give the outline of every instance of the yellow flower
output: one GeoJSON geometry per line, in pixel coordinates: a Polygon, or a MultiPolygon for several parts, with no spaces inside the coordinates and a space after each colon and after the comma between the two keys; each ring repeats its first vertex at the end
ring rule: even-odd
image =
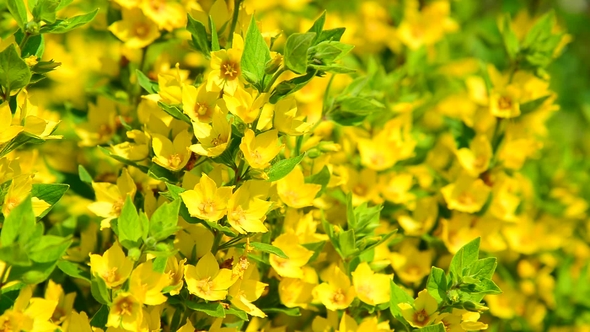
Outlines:
{"type": "MultiPolygon", "coordinates": [[[[228,205],[227,222],[242,235],[248,232],[267,232],[268,230],[263,222],[272,203],[262,199],[253,192],[251,190],[254,184],[264,183],[264,181],[259,181],[251,180],[245,182],[242,186],[235,191],[229,200],[228,205]]],[[[267,196],[266,192],[261,196],[267,196]]]]}
{"type": "Polygon", "coordinates": [[[241,85],[241,64],[240,66],[244,46],[244,42],[241,36],[237,34],[234,34],[232,44],[232,48],[211,52],[211,70],[209,73],[207,80],[207,91],[218,91],[222,90],[232,96],[241,85]]]}
{"type": "Polygon", "coordinates": [[[257,90],[238,88],[232,95],[228,94],[224,94],[223,99],[228,110],[230,112],[241,119],[244,123],[249,124],[258,119],[262,107],[268,102],[269,94],[267,93],[258,94],[257,90]]]}
{"type": "Polygon", "coordinates": [[[260,317],[266,317],[265,313],[257,307],[252,302],[258,300],[268,285],[259,281],[259,277],[256,264],[250,264],[248,268],[244,273],[243,278],[240,278],[229,290],[229,294],[231,297],[231,303],[238,308],[253,316],[260,317]]]}
{"type": "Polygon", "coordinates": [[[494,116],[501,118],[509,118],[518,117],[521,113],[520,106],[522,90],[518,85],[510,82],[510,74],[501,75],[493,65],[488,65],[488,72],[494,88],[490,93],[489,104],[490,113],[494,116]]]}
{"type": "Polygon", "coordinates": [[[419,251],[416,246],[408,242],[404,242],[398,252],[391,253],[391,264],[398,277],[404,282],[416,284],[421,282],[423,278],[429,274],[433,257],[433,252],[429,250],[427,251],[419,251]]]}
{"type": "Polygon", "coordinates": [[[0,317],[0,326],[6,331],[55,331],[59,327],[53,323],[50,320],[57,306],[58,302],[53,300],[49,300],[41,298],[32,298],[34,286],[30,285],[21,289],[19,294],[15,301],[12,308],[5,311],[0,317]]]}
{"type": "Polygon", "coordinates": [[[398,222],[404,230],[404,234],[410,236],[420,236],[430,231],[436,222],[438,215],[438,203],[436,197],[424,197],[417,200],[415,209],[410,215],[403,214],[398,217],[398,222]]]}
{"type": "Polygon", "coordinates": [[[117,106],[115,102],[104,97],[98,97],[96,105],[94,104],[89,104],[87,116],[88,122],[76,126],[75,131],[81,140],[78,144],[81,146],[94,146],[98,144],[103,144],[109,142],[116,132],[117,127],[116,122],[117,110],[117,106]]]}
{"type": "Polygon", "coordinates": [[[103,256],[95,254],[90,255],[90,260],[91,272],[105,281],[106,286],[109,288],[114,288],[120,286],[127,280],[131,273],[133,268],[133,261],[126,257],[121,247],[117,241],[102,255],[103,256]]]}
{"type": "Polygon", "coordinates": [[[334,264],[334,265],[329,268],[325,282],[315,287],[313,291],[313,298],[321,302],[328,310],[347,309],[354,299],[356,295],[354,286],[352,286],[349,278],[334,264]]]}
{"type": "Polygon", "coordinates": [[[352,274],[353,283],[357,295],[360,300],[370,305],[374,306],[379,304],[388,302],[390,297],[390,291],[389,287],[392,277],[384,274],[374,273],[367,262],[363,262],[358,265],[356,269],[352,274]]]}
{"type": "Polygon", "coordinates": [[[477,177],[488,169],[490,161],[492,157],[492,147],[488,139],[485,135],[481,134],[473,138],[472,142],[470,144],[470,148],[462,148],[456,151],[457,158],[460,163],[468,174],[474,177],[477,177]]]}
{"type": "Polygon", "coordinates": [[[469,213],[479,212],[486,202],[491,191],[491,190],[480,178],[473,178],[464,173],[457,179],[455,183],[451,183],[441,189],[444,198],[447,203],[449,209],[469,213]]]}
{"type": "Polygon", "coordinates": [[[298,116],[298,112],[297,103],[294,97],[290,96],[289,97],[282,99],[275,104],[274,109],[274,127],[283,133],[293,136],[298,136],[304,134],[311,129],[311,124],[301,120],[305,117],[303,116],[298,116]]]}
{"type": "Polygon", "coordinates": [[[202,84],[198,88],[192,85],[186,85],[182,90],[182,96],[183,112],[190,117],[192,121],[199,122],[209,123],[212,121],[214,113],[219,111],[219,92],[211,92],[206,90],[206,85],[202,84]]]}
{"type": "Polygon", "coordinates": [[[244,157],[251,167],[257,169],[264,169],[270,166],[270,161],[276,157],[284,145],[279,145],[278,132],[276,129],[264,132],[255,137],[255,132],[250,129],[246,129],[240,145],[240,150],[244,153],[244,157]]]}
{"type": "Polygon", "coordinates": [[[189,211],[190,215],[208,221],[214,222],[219,220],[226,214],[228,201],[232,195],[233,186],[218,188],[215,182],[204,173],[203,172],[201,178],[198,184],[196,184],[193,190],[188,190],[180,194],[181,197],[189,211]]]}
{"type": "Polygon", "coordinates": [[[298,278],[303,278],[303,271],[302,269],[313,255],[313,252],[300,245],[298,236],[294,234],[287,234],[282,234],[273,241],[272,245],[282,250],[288,258],[282,258],[271,254],[269,258],[270,264],[281,277],[298,278]]]}
{"type": "Polygon", "coordinates": [[[96,195],[96,202],[91,203],[88,207],[88,209],[100,217],[104,218],[101,222],[101,229],[108,228],[110,227],[110,221],[118,217],[127,197],[133,200],[136,192],[136,186],[134,181],[129,174],[128,170],[124,167],[116,184],[98,182],[93,182],[92,185],[96,195]]]}
{"type": "Polygon", "coordinates": [[[454,31],[458,28],[457,23],[450,18],[450,4],[448,0],[437,0],[425,6],[419,11],[419,4],[417,0],[407,1],[404,13],[404,18],[397,31],[398,37],[402,42],[412,50],[416,50],[424,45],[429,46],[434,44],[443,38],[445,33],[454,31]]]}
{"type": "Polygon", "coordinates": [[[148,261],[141,264],[136,267],[131,274],[129,285],[129,292],[133,294],[138,301],[144,304],[154,306],[166,302],[167,297],[162,294],[162,290],[169,285],[170,281],[167,275],[154,271],[152,261],[148,261]]]}
{"type": "Polygon", "coordinates": [[[191,294],[208,301],[220,301],[225,299],[228,293],[228,289],[235,281],[232,277],[232,271],[225,268],[220,269],[217,261],[212,253],[208,251],[198,262],[196,266],[190,265],[185,265],[184,278],[188,289],[191,294]]]}
{"type": "Polygon", "coordinates": [[[194,134],[200,142],[190,146],[189,149],[197,154],[210,157],[216,157],[222,154],[226,150],[231,138],[231,123],[226,118],[226,114],[220,111],[213,114],[212,125],[201,123],[193,122],[193,126],[194,134]]]}
{"type": "Polygon", "coordinates": [[[438,317],[437,311],[438,309],[438,305],[435,299],[429,294],[427,290],[421,290],[412,307],[409,303],[398,303],[398,306],[401,310],[403,316],[410,325],[417,328],[428,326],[438,317]]]}
{"type": "Polygon", "coordinates": [[[141,9],[134,8],[129,10],[125,9],[122,10],[122,20],[115,22],[109,26],[109,30],[118,38],[124,42],[126,47],[133,49],[144,48],[160,37],[160,33],[156,24],[142,13],[141,9]]]}
{"type": "Polygon", "coordinates": [[[148,1],[141,1],[140,7],[145,15],[157,23],[159,29],[163,29],[169,31],[173,31],[174,29],[183,28],[186,26],[187,17],[185,9],[182,4],[175,1],[167,0],[150,0],[148,1]]]}
{"type": "Polygon", "coordinates": [[[314,268],[307,266],[302,266],[303,278],[291,278],[285,277],[280,280],[279,287],[279,296],[282,304],[289,308],[298,307],[307,308],[308,304],[312,301],[313,296],[312,295],[313,288],[318,284],[318,276],[314,268]]]}
{"type": "Polygon", "coordinates": [[[203,256],[212,249],[214,238],[213,233],[200,224],[189,224],[181,218],[178,224],[182,229],[177,232],[174,243],[175,248],[179,250],[181,257],[185,257],[192,261],[203,256]]]}
{"type": "Polygon", "coordinates": [[[47,287],[45,291],[45,299],[53,302],[58,303],[51,317],[51,321],[58,324],[62,323],[68,317],[72,311],[74,302],[76,296],[75,292],[64,294],[62,286],[57,284],[50,279],[48,282],[47,287]]]}
{"type": "Polygon", "coordinates": [[[191,144],[192,136],[188,131],[182,131],[171,141],[163,135],[157,134],[153,134],[152,140],[152,144],[155,155],[152,160],[157,164],[171,171],[178,171],[184,168],[190,158],[191,153],[188,148],[191,144]]]}
{"type": "Polygon", "coordinates": [[[175,256],[170,256],[172,257],[168,257],[165,271],[168,276],[170,283],[171,289],[168,293],[173,296],[179,294],[184,284],[183,280],[184,268],[187,259],[178,260],[175,256]]]}
{"type": "Polygon", "coordinates": [[[0,144],[4,144],[10,141],[15,138],[18,134],[24,130],[23,126],[16,126],[12,125],[13,119],[12,113],[9,106],[9,102],[3,102],[0,106],[0,144]]]}
{"type": "Polygon", "coordinates": [[[116,297],[111,305],[106,326],[116,328],[122,328],[129,331],[139,331],[143,321],[143,310],[141,302],[131,293],[121,292],[116,297]]]}
{"type": "Polygon", "coordinates": [[[300,167],[295,167],[289,174],[277,182],[277,191],[279,196],[284,203],[290,207],[297,208],[301,208],[313,205],[313,201],[318,193],[321,189],[321,185],[315,184],[309,184],[305,183],[303,174],[300,167]]]}
{"type": "MultiPolygon", "coordinates": [[[[2,206],[2,212],[6,218],[12,210],[23,202],[31,193],[33,186],[31,175],[25,174],[20,174],[22,175],[15,176],[9,186],[2,206]]],[[[32,204],[34,215],[37,216],[41,215],[44,211],[51,207],[51,205],[44,201],[36,197],[32,197],[32,204]]]]}

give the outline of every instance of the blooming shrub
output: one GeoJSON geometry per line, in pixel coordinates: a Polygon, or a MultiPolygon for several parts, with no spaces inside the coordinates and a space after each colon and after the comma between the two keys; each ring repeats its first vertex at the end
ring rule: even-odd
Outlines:
{"type": "MultiPolygon", "coordinates": [[[[383,331],[590,331],[587,218],[587,111],[586,90],[568,90],[568,81],[585,68],[583,47],[565,30],[566,23],[581,19],[575,1],[545,4],[538,1],[503,2],[431,0],[380,1],[128,0],[4,0],[0,22],[0,194],[2,226],[0,234],[0,328],[4,331],[383,331]]],[[[589,31],[574,24],[574,35],[589,31]]]]}

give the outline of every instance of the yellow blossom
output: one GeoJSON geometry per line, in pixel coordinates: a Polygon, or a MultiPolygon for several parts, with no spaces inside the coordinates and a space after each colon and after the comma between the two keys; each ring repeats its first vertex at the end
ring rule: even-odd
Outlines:
{"type": "Polygon", "coordinates": [[[129,174],[128,170],[124,168],[121,173],[116,184],[101,182],[93,182],[92,186],[96,195],[96,202],[92,203],[88,206],[88,209],[100,217],[104,218],[101,222],[101,229],[108,228],[110,227],[110,221],[118,217],[124,204],[128,196],[133,201],[136,191],[136,186],[134,181],[129,174]]]}
{"type": "Polygon", "coordinates": [[[368,263],[364,262],[357,266],[356,270],[352,274],[353,283],[356,293],[360,300],[370,305],[376,305],[388,302],[390,297],[390,291],[389,287],[392,277],[384,274],[374,273],[371,269],[368,263]]]}
{"type": "Polygon", "coordinates": [[[438,311],[438,304],[434,298],[429,294],[427,290],[421,290],[413,305],[406,303],[399,303],[398,306],[401,310],[403,316],[410,325],[417,328],[425,327],[431,324],[438,316],[437,309],[438,311]]]}
{"type": "Polygon", "coordinates": [[[103,279],[108,288],[114,288],[123,284],[131,274],[133,267],[133,261],[126,257],[121,247],[117,241],[107,250],[106,250],[102,256],[95,254],[90,255],[90,260],[91,272],[102,279],[103,279]]]}
{"type": "Polygon", "coordinates": [[[196,184],[193,190],[188,190],[180,194],[181,197],[188,209],[190,214],[195,217],[212,222],[217,221],[223,217],[226,213],[228,200],[232,195],[233,186],[218,188],[216,183],[204,173],[203,173],[198,184],[196,184]]]}
{"type": "Polygon", "coordinates": [[[313,205],[313,201],[320,190],[321,190],[322,186],[317,184],[311,184],[305,183],[303,174],[301,168],[296,166],[289,174],[277,182],[277,192],[282,201],[288,206],[294,208],[301,208],[313,205]]]}
{"type": "Polygon", "coordinates": [[[228,202],[227,222],[240,233],[244,234],[248,232],[267,232],[268,230],[263,222],[272,203],[260,198],[267,195],[267,192],[257,196],[251,189],[255,185],[265,181],[259,181],[251,180],[246,182],[234,192],[228,202]]]}
{"type": "Polygon", "coordinates": [[[194,134],[200,142],[190,146],[189,149],[199,155],[211,157],[216,157],[223,153],[226,150],[231,138],[231,123],[226,118],[226,114],[220,111],[213,114],[212,125],[201,123],[193,122],[193,126],[194,134]]]}
{"type": "Polygon", "coordinates": [[[244,153],[244,157],[251,167],[257,169],[264,169],[270,166],[270,161],[275,158],[282,148],[284,146],[279,144],[278,133],[276,129],[265,132],[255,136],[255,132],[250,129],[246,129],[240,145],[240,150],[244,153]]]}
{"type": "Polygon", "coordinates": [[[129,331],[138,331],[143,321],[143,312],[142,305],[133,294],[125,292],[121,292],[116,297],[111,305],[106,326],[116,328],[120,327],[129,331]]]}
{"type": "Polygon", "coordinates": [[[192,85],[186,85],[182,90],[182,96],[183,112],[190,117],[192,121],[199,122],[209,123],[212,121],[214,113],[219,111],[219,107],[220,101],[218,92],[210,92],[206,90],[206,85],[202,84],[198,88],[192,85]]]}
{"type": "Polygon", "coordinates": [[[482,209],[487,200],[491,190],[480,178],[473,178],[466,174],[462,174],[454,183],[451,183],[441,189],[441,190],[449,209],[470,213],[475,213],[482,209]]]}
{"type": "Polygon", "coordinates": [[[118,38],[124,42],[126,46],[133,49],[136,48],[143,48],[150,44],[160,36],[160,33],[156,24],[143,14],[141,10],[134,8],[129,10],[123,8],[122,15],[122,20],[115,22],[109,26],[109,30],[118,38]]]}
{"type": "Polygon", "coordinates": [[[288,258],[282,258],[272,254],[269,259],[270,264],[279,275],[283,277],[298,278],[303,278],[303,272],[302,267],[306,265],[309,260],[313,255],[313,252],[300,245],[298,236],[294,234],[282,234],[272,242],[272,245],[282,250],[288,258]]]}
{"type": "Polygon", "coordinates": [[[158,134],[154,134],[152,138],[152,144],[155,155],[153,161],[157,164],[171,171],[179,171],[186,165],[190,157],[191,153],[188,148],[191,144],[192,135],[187,131],[182,131],[171,141],[163,135],[158,134]]]}
{"type": "Polygon", "coordinates": [[[129,290],[135,297],[141,303],[152,306],[164,303],[168,299],[162,294],[162,290],[169,285],[170,281],[167,275],[154,271],[152,261],[148,261],[141,264],[136,267],[131,274],[129,285],[129,290]]]}
{"type": "Polygon", "coordinates": [[[220,268],[218,263],[212,253],[208,252],[198,262],[196,266],[192,265],[185,265],[184,278],[190,293],[198,297],[208,301],[220,301],[225,299],[228,293],[229,288],[236,281],[232,277],[232,271],[225,268],[220,268]]]}
{"type": "Polygon", "coordinates": [[[267,93],[258,94],[257,90],[249,89],[237,88],[233,94],[224,94],[223,99],[225,103],[227,110],[241,119],[244,123],[249,124],[258,119],[262,108],[268,102],[269,94],[267,93]]]}
{"type": "Polygon", "coordinates": [[[222,90],[226,93],[233,95],[238,88],[242,85],[241,80],[242,73],[240,64],[244,47],[244,42],[241,36],[234,33],[232,47],[226,50],[225,49],[217,51],[211,53],[211,70],[209,73],[207,80],[207,90],[212,91],[218,91],[222,90]]]}
{"type": "Polygon", "coordinates": [[[335,265],[334,265],[329,268],[325,282],[320,284],[313,289],[313,298],[321,302],[328,310],[339,310],[348,308],[354,299],[356,295],[354,286],[352,286],[349,278],[335,265]]]}

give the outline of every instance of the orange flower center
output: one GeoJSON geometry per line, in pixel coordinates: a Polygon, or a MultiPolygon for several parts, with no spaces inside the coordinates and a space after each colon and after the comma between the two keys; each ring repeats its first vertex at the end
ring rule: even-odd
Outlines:
{"type": "Polygon", "coordinates": [[[173,153],[175,154],[171,154],[168,158],[168,163],[171,167],[176,168],[180,165],[182,161],[182,157],[177,153],[173,153]]]}
{"type": "Polygon", "coordinates": [[[512,104],[512,100],[509,97],[505,96],[503,96],[499,98],[498,103],[498,107],[502,110],[507,110],[511,108],[513,103],[512,104]]]}
{"type": "Polygon", "coordinates": [[[235,63],[231,61],[226,61],[221,64],[221,71],[222,77],[226,80],[233,80],[237,78],[238,77],[240,73],[239,64],[235,63]]]}
{"type": "Polygon", "coordinates": [[[414,323],[416,323],[416,325],[423,326],[425,326],[428,321],[429,316],[424,309],[421,310],[414,313],[414,323]]]}

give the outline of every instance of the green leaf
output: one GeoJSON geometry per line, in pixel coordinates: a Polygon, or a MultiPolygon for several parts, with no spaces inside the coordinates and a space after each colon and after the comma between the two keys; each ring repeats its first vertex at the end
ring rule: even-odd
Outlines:
{"type": "Polygon", "coordinates": [[[94,315],[90,321],[90,325],[104,330],[108,321],[109,309],[108,305],[103,304],[100,308],[94,315]]]}
{"type": "Polygon", "coordinates": [[[479,237],[464,246],[456,253],[452,259],[449,270],[453,276],[453,282],[458,280],[465,275],[464,270],[470,267],[470,265],[476,262],[478,258],[479,254],[480,239],[479,237]]]}
{"type": "Polygon", "coordinates": [[[32,261],[40,263],[56,262],[58,260],[64,255],[65,255],[66,251],[70,246],[72,242],[72,239],[51,235],[45,235],[40,238],[40,240],[35,243],[29,251],[29,256],[32,261]]]}
{"type": "Polygon", "coordinates": [[[61,34],[66,33],[76,28],[86,24],[92,21],[96,16],[98,12],[98,9],[93,11],[82,15],[75,16],[70,18],[56,20],[54,24],[46,25],[40,29],[41,33],[46,33],[61,34]]]}
{"type": "Polygon", "coordinates": [[[351,51],[354,47],[353,45],[345,44],[340,42],[330,41],[325,41],[310,48],[309,52],[315,61],[321,61],[322,64],[329,64],[340,59],[351,51]]]}
{"type": "Polygon", "coordinates": [[[315,33],[308,32],[306,33],[295,33],[289,36],[286,42],[284,52],[284,63],[286,68],[298,74],[302,74],[306,72],[308,59],[308,51],[316,35],[315,33]]]}
{"type": "Polygon", "coordinates": [[[326,11],[324,10],[320,16],[316,20],[312,26],[307,32],[315,33],[316,34],[314,39],[312,43],[314,46],[317,42],[317,40],[320,36],[324,26],[326,18],[326,11]]]}
{"type": "Polygon", "coordinates": [[[491,279],[497,266],[497,259],[494,257],[489,257],[487,258],[481,259],[472,264],[469,268],[468,275],[474,278],[479,279],[491,279]]]}
{"type": "Polygon", "coordinates": [[[338,241],[339,245],[340,253],[343,259],[345,259],[359,252],[359,250],[356,245],[356,241],[354,229],[348,229],[350,230],[338,232],[338,241]]]}
{"type": "Polygon", "coordinates": [[[256,250],[258,250],[266,253],[273,254],[279,257],[284,259],[288,259],[289,257],[279,248],[272,245],[259,242],[251,242],[250,245],[251,246],[256,250]]]}
{"type": "Polygon", "coordinates": [[[211,50],[214,51],[218,51],[220,50],[220,46],[219,44],[217,31],[215,25],[213,18],[209,14],[209,21],[211,33],[211,50]]]}
{"type": "Polygon", "coordinates": [[[209,57],[210,50],[206,27],[202,22],[195,20],[190,14],[186,16],[188,17],[187,25],[187,29],[192,35],[193,42],[196,48],[205,55],[209,57]]]}
{"type": "Polygon", "coordinates": [[[2,246],[11,246],[16,240],[23,237],[22,231],[29,231],[35,228],[36,219],[34,215],[31,198],[27,197],[23,202],[13,209],[4,221],[0,236],[2,246]]]}
{"type": "Polygon", "coordinates": [[[63,196],[69,188],[69,185],[65,184],[33,184],[32,188],[31,195],[48,203],[50,207],[43,211],[37,218],[41,218],[45,216],[52,208],[63,196]]]}
{"type": "Polygon", "coordinates": [[[159,86],[157,82],[151,81],[144,73],[137,69],[136,68],[136,73],[139,85],[150,94],[157,94],[159,90],[159,86]]]}
{"type": "Polygon", "coordinates": [[[483,279],[479,282],[474,284],[465,284],[460,286],[461,290],[468,293],[479,294],[501,294],[502,292],[500,288],[490,279],[483,279]]]}
{"type": "Polygon", "coordinates": [[[523,41],[523,48],[533,47],[535,43],[542,41],[551,35],[551,32],[553,28],[555,16],[554,11],[551,10],[538,19],[533,26],[527,33],[523,41]]]}
{"type": "Polygon", "coordinates": [[[322,188],[318,193],[316,196],[317,197],[321,196],[324,191],[329,183],[331,176],[330,172],[327,166],[324,166],[319,172],[306,178],[304,182],[309,183],[318,184],[322,186],[322,188]]]}
{"type": "Polygon", "coordinates": [[[28,20],[27,17],[27,12],[24,0],[7,0],[6,4],[10,13],[16,21],[20,29],[23,31],[25,30],[25,26],[28,20]]]}
{"type": "Polygon", "coordinates": [[[446,294],[448,290],[448,286],[445,273],[442,269],[433,266],[431,269],[431,272],[427,281],[426,288],[429,294],[433,296],[437,301],[439,303],[440,303],[447,298],[446,294]]]}
{"type": "Polygon", "coordinates": [[[262,311],[266,313],[280,313],[284,314],[288,316],[296,317],[301,316],[301,313],[299,308],[261,308],[262,311]]]}
{"type": "Polygon", "coordinates": [[[342,36],[345,31],[345,28],[341,27],[339,28],[331,29],[322,31],[319,37],[315,40],[314,41],[315,44],[325,41],[340,41],[340,40],[342,36]]]}
{"type": "Polygon", "coordinates": [[[515,59],[518,54],[520,49],[519,42],[518,38],[512,28],[510,15],[506,14],[502,20],[502,24],[501,29],[504,45],[508,54],[511,59],[515,59]]]}
{"type": "MultiPolygon", "coordinates": [[[[22,58],[26,58],[29,56],[34,55],[41,58],[44,53],[45,47],[44,36],[40,34],[39,35],[31,36],[28,41],[23,47],[21,51],[22,58]]],[[[36,71],[34,66],[32,72],[36,71]]]]}
{"type": "Polygon", "coordinates": [[[149,234],[156,239],[157,242],[167,238],[176,232],[180,228],[177,226],[181,200],[180,198],[176,198],[170,203],[163,203],[152,215],[149,227],[149,234]]]}
{"type": "Polygon", "coordinates": [[[202,312],[208,315],[208,316],[220,318],[225,318],[225,312],[222,305],[219,303],[214,302],[204,303],[198,303],[194,301],[186,301],[185,303],[188,308],[192,310],[202,312]]]}
{"type": "Polygon", "coordinates": [[[73,262],[62,260],[57,263],[57,267],[63,272],[67,275],[71,277],[84,280],[90,283],[90,275],[89,271],[82,269],[79,264],[77,264],[73,262]]]}
{"type": "Polygon", "coordinates": [[[138,213],[136,209],[130,196],[127,196],[126,200],[123,206],[117,223],[118,227],[118,233],[119,239],[121,243],[125,248],[129,249],[137,247],[142,236],[142,231],[138,213]]]}
{"type": "Polygon", "coordinates": [[[40,283],[48,279],[51,274],[54,270],[57,262],[49,262],[45,263],[35,263],[30,266],[13,266],[10,271],[8,281],[20,280],[27,284],[31,285],[40,283]]]}
{"type": "Polygon", "coordinates": [[[287,81],[283,81],[276,86],[273,91],[269,100],[271,104],[274,104],[280,100],[288,95],[293,93],[303,88],[309,81],[314,78],[318,70],[312,69],[308,70],[306,75],[303,76],[299,76],[287,81]]]}
{"type": "Polygon", "coordinates": [[[256,24],[255,18],[253,14],[245,37],[243,54],[241,60],[241,68],[244,78],[251,83],[258,86],[260,92],[262,85],[261,83],[265,73],[264,63],[265,64],[271,59],[270,55],[270,51],[265,41],[256,24]]]}
{"type": "Polygon", "coordinates": [[[304,153],[296,157],[281,160],[272,165],[268,171],[267,174],[271,182],[277,181],[288,175],[297,165],[301,162],[305,155],[304,153]]]}
{"type": "Polygon", "coordinates": [[[57,11],[58,11],[64,8],[69,5],[74,1],[72,0],[61,0],[61,1],[58,7],[57,6],[57,11]]]}
{"type": "Polygon", "coordinates": [[[17,52],[14,44],[10,44],[5,50],[0,53],[0,85],[9,91],[16,90],[25,87],[30,81],[32,74],[29,67],[17,52]]]}
{"type": "Polygon", "coordinates": [[[445,332],[446,330],[442,322],[441,323],[434,325],[429,326],[420,328],[413,331],[420,332],[445,332]]]}
{"type": "Polygon", "coordinates": [[[401,312],[401,310],[398,305],[400,303],[407,303],[413,306],[414,300],[410,295],[391,280],[390,285],[390,310],[393,316],[397,319],[401,321],[405,321],[401,312]]]}
{"type": "Polygon", "coordinates": [[[93,182],[93,178],[92,177],[84,167],[83,165],[79,165],[78,167],[79,177],[81,181],[86,183],[90,184],[93,182]]]}
{"type": "Polygon", "coordinates": [[[158,104],[161,108],[163,110],[170,115],[177,119],[185,122],[189,124],[191,124],[191,120],[190,119],[187,115],[183,113],[181,109],[176,106],[168,105],[161,102],[158,102],[158,104]]]}
{"type": "Polygon", "coordinates": [[[56,20],[56,15],[57,9],[60,4],[60,0],[37,0],[37,3],[32,10],[32,13],[36,21],[44,21],[48,23],[54,23],[56,20]]]}
{"type": "Polygon", "coordinates": [[[229,309],[225,309],[225,314],[228,315],[233,315],[240,319],[244,321],[248,321],[248,316],[246,312],[233,306],[232,305],[229,309]]]}
{"type": "Polygon", "coordinates": [[[308,263],[311,263],[317,259],[322,251],[325,245],[326,241],[321,241],[319,242],[302,244],[302,246],[309,250],[313,251],[314,253],[309,260],[308,263]]]}
{"type": "Polygon", "coordinates": [[[103,279],[99,277],[93,276],[91,282],[91,293],[95,300],[96,300],[100,303],[105,305],[109,305],[111,301],[109,293],[106,284],[103,279]]]}

